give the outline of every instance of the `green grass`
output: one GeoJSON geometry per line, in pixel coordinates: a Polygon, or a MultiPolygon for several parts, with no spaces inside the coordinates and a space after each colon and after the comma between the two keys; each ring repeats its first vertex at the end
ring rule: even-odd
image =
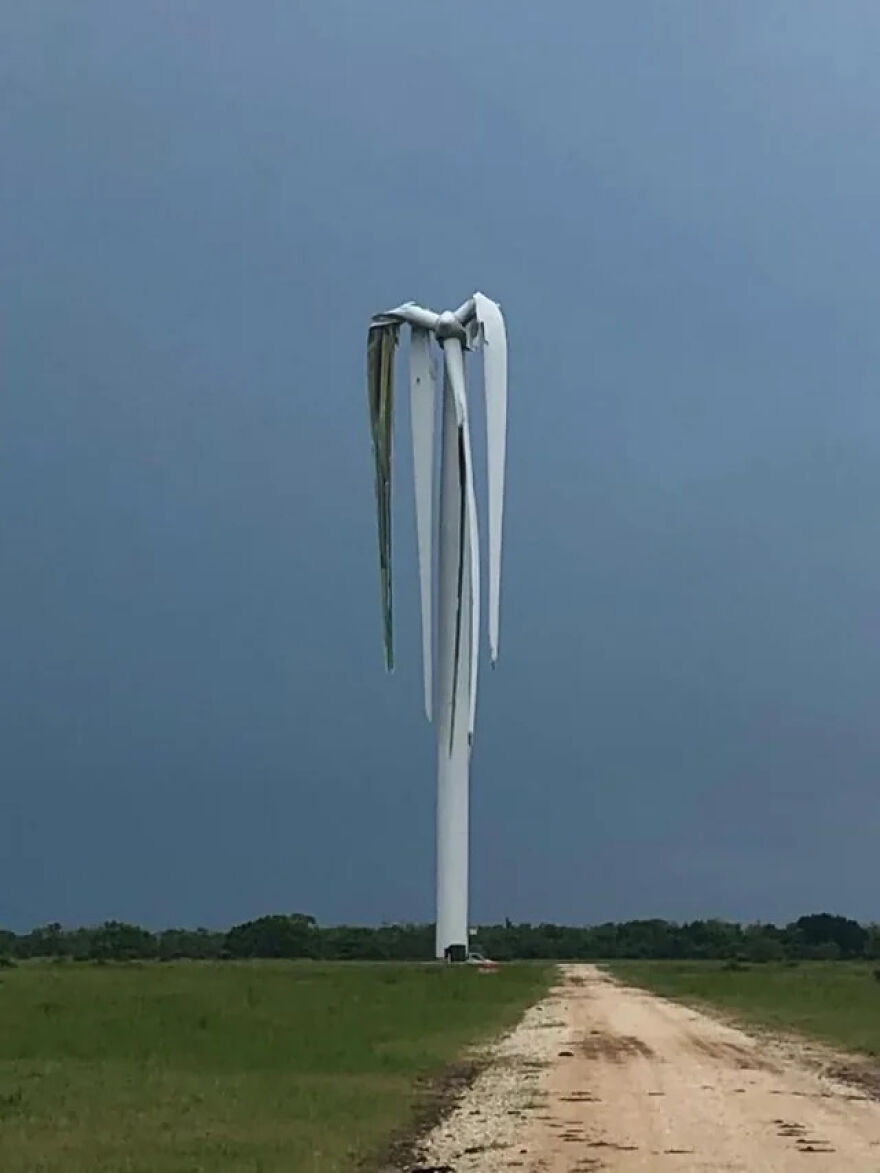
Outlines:
{"type": "Polygon", "coordinates": [[[856,1052],[880,1057],[880,982],[873,977],[874,965],[858,963],[822,962],[787,966],[783,964],[753,965],[744,969],[725,969],[721,963],[677,962],[612,962],[604,968],[625,982],[647,988],[659,994],[693,1004],[705,1003],[726,1010],[745,1022],[782,1031],[795,1031],[856,1052]]]}
{"type": "Polygon", "coordinates": [[[510,1025],[546,987],[550,971],[542,967],[508,966],[490,978],[467,968],[265,962],[113,966],[31,964],[0,972],[0,1170],[4,1173],[326,1173],[352,1168],[412,1118],[418,1078],[438,1072],[471,1044],[510,1025]]]}

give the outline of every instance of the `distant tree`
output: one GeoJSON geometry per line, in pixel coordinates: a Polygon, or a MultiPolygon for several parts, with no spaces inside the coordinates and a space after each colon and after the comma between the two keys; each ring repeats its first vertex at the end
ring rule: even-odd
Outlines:
{"type": "MultiPolygon", "coordinates": [[[[880,925],[865,927],[845,917],[813,913],[781,929],[771,924],[742,925],[718,920],[698,920],[682,924],[656,919],[578,926],[505,922],[480,927],[474,948],[498,960],[689,959],[760,962],[790,959],[880,958],[880,925]]],[[[100,926],[65,930],[56,922],[19,934],[0,930],[0,953],[19,958],[57,957],[78,960],[261,958],[323,958],[329,960],[418,961],[434,958],[434,926],[429,924],[319,927],[312,916],[295,913],[261,917],[219,933],[204,929],[169,929],[155,935],[139,926],[112,921],[100,926]]]]}
{"type": "Polygon", "coordinates": [[[194,930],[184,929],[167,929],[158,934],[158,955],[161,960],[166,961],[180,959],[208,960],[219,959],[225,952],[226,932],[215,932],[202,928],[194,930]]]}
{"type": "Polygon", "coordinates": [[[361,926],[338,926],[320,930],[321,956],[329,960],[421,961],[433,958],[434,948],[433,926],[417,925],[384,925],[378,928],[369,928],[361,926]]]}
{"type": "Polygon", "coordinates": [[[716,919],[697,921],[682,926],[682,934],[686,943],[688,956],[696,958],[715,959],[732,959],[742,950],[743,938],[740,924],[726,922],[716,919]]]}
{"type": "Polygon", "coordinates": [[[785,956],[785,951],[780,932],[774,925],[762,924],[753,924],[745,927],[742,936],[742,955],[747,961],[762,963],[782,960],[785,956]]]}
{"type": "Polygon", "coordinates": [[[226,935],[224,944],[226,953],[233,958],[312,958],[320,956],[321,939],[314,918],[303,914],[270,915],[233,927],[226,935]]]}
{"type": "Polygon", "coordinates": [[[46,925],[38,927],[17,938],[15,945],[16,955],[23,958],[34,957],[44,957],[65,955],[67,947],[66,937],[59,922],[53,922],[46,925]]]}
{"type": "Polygon", "coordinates": [[[157,942],[152,933],[138,926],[116,921],[109,921],[92,931],[89,953],[90,958],[96,960],[146,960],[157,956],[157,942]]]}
{"type": "Polygon", "coordinates": [[[835,951],[827,949],[831,945],[836,946],[837,956],[846,959],[862,957],[868,940],[868,931],[857,922],[845,917],[824,913],[802,916],[786,929],[786,933],[789,937],[794,954],[809,957],[826,956],[835,951]]]}
{"type": "Polygon", "coordinates": [[[807,957],[812,960],[836,961],[840,960],[842,956],[840,946],[834,940],[828,940],[812,946],[808,947],[807,957]]]}
{"type": "Polygon", "coordinates": [[[77,961],[87,960],[93,956],[93,940],[95,935],[99,930],[95,928],[81,927],[65,933],[65,943],[66,955],[77,961]]]}

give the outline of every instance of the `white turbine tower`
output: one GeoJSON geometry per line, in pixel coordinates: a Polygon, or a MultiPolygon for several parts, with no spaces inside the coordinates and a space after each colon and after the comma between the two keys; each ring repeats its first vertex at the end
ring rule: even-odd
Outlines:
{"type": "Polygon", "coordinates": [[[483,349],[488,451],[488,629],[490,660],[494,664],[498,653],[502,527],[506,448],[507,384],[507,348],[505,328],[499,305],[477,292],[456,310],[437,313],[409,302],[372,318],[368,336],[368,391],[375,470],[386,669],[393,669],[391,546],[391,476],[395,352],[402,324],[411,326],[410,367],[411,409],[422,626],[425,708],[437,731],[437,871],[436,956],[464,960],[468,947],[469,771],[475,716],[480,625],[480,553],[464,355],[466,350],[483,349]],[[437,393],[433,341],[441,346],[444,362],[438,520],[434,525],[434,464],[437,393]],[[437,554],[437,607],[433,605],[435,543],[437,554]],[[436,668],[433,656],[436,611],[436,668]]]}

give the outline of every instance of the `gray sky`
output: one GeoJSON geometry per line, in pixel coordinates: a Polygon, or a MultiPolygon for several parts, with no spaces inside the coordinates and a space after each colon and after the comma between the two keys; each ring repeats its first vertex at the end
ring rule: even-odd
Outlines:
{"type": "Polygon", "coordinates": [[[705,3],[428,3],[37,0],[0,7],[0,365],[0,925],[105,919],[221,925],[268,911],[308,910],[324,921],[430,919],[433,913],[433,734],[423,720],[408,419],[399,415],[395,525],[398,673],[384,678],[364,374],[365,327],[371,312],[411,297],[442,308],[479,287],[503,301],[511,339],[511,407],[501,666],[482,683],[473,779],[474,917],[587,921],[634,916],[782,918],[824,908],[877,918],[880,736],[880,332],[880,8],[872,0],[705,3]]]}

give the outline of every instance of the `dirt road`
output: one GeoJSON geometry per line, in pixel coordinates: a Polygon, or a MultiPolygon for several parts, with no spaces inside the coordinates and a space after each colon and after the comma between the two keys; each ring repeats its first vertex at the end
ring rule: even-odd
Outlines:
{"type": "Polygon", "coordinates": [[[614,983],[591,966],[567,966],[562,984],[500,1045],[494,1060],[451,1115],[430,1137],[423,1153],[423,1164],[484,1173],[512,1169],[543,1173],[741,1171],[751,1173],[880,1173],[880,1104],[857,1086],[830,1079],[815,1062],[815,1050],[756,1039],[690,1009],[614,983]]]}

